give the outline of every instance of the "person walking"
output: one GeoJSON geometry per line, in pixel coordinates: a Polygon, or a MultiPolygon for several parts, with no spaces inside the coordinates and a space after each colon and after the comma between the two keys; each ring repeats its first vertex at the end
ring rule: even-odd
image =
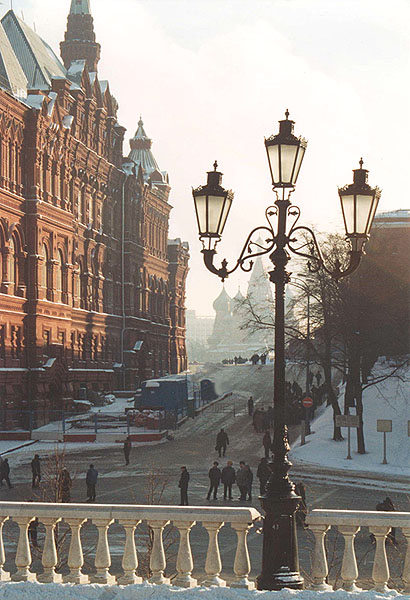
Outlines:
{"type": "Polygon", "coordinates": [[[40,459],[38,454],[35,454],[35,455],[31,462],[32,478],[32,488],[38,488],[41,480],[41,468],[40,459]]]}
{"type": "Polygon", "coordinates": [[[270,476],[271,472],[268,465],[268,460],[266,457],[262,457],[258,466],[256,475],[259,480],[260,488],[260,495],[264,495],[266,491],[266,484],[270,476]]]}
{"type": "Polygon", "coordinates": [[[59,475],[58,482],[58,496],[62,503],[69,503],[71,500],[71,492],[72,480],[68,471],[66,467],[63,467],[59,475]]]}
{"type": "Polygon", "coordinates": [[[128,435],[126,439],[124,442],[123,450],[125,459],[125,464],[128,465],[129,465],[129,460],[132,444],[131,439],[128,435]]]}
{"type": "Polygon", "coordinates": [[[216,461],[215,461],[212,468],[209,471],[208,476],[210,480],[210,485],[209,490],[207,496],[207,500],[210,500],[211,495],[213,492],[213,499],[216,500],[217,498],[217,492],[219,484],[221,480],[221,472],[218,466],[220,464],[216,461]]]}
{"type": "Polygon", "coordinates": [[[94,502],[96,498],[96,487],[98,476],[98,471],[95,469],[93,464],[90,464],[89,468],[86,475],[87,495],[87,502],[94,502]]]}
{"type": "MultiPolygon", "coordinates": [[[[396,511],[396,509],[390,497],[386,497],[383,502],[377,504],[376,509],[378,511],[385,511],[392,512],[396,511]]],[[[391,526],[391,530],[387,536],[387,540],[388,540],[395,545],[397,545],[396,534],[396,528],[391,526]]]]}
{"type": "Polygon", "coordinates": [[[254,408],[254,401],[252,396],[250,396],[248,400],[248,416],[252,417],[254,408]]]}
{"type": "Polygon", "coordinates": [[[232,465],[233,465],[232,461],[228,461],[226,466],[222,470],[221,477],[221,481],[224,486],[224,500],[228,499],[232,501],[232,486],[235,482],[236,478],[235,470],[232,465]]]}
{"type": "Polygon", "coordinates": [[[13,487],[10,482],[9,476],[10,472],[10,468],[7,457],[5,458],[2,463],[0,469],[0,481],[2,485],[4,480],[10,490],[13,487]]]}
{"type": "Polygon", "coordinates": [[[216,445],[215,449],[219,452],[219,457],[221,457],[221,451],[224,458],[225,457],[226,449],[229,444],[229,440],[228,436],[222,427],[220,431],[217,435],[216,441],[216,445]]]}
{"type": "Polygon", "coordinates": [[[265,453],[265,458],[269,458],[270,451],[272,443],[271,436],[269,430],[266,430],[263,437],[263,441],[262,441],[265,453]]]}
{"type": "Polygon", "coordinates": [[[249,465],[246,465],[246,468],[248,472],[248,484],[247,488],[248,500],[252,501],[252,491],[253,477],[253,473],[249,465]]]}
{"type": "Polygon", "coordinates": [[[180,494],[181,500],[180,505],[188,505],[188,485],[190,477],[189,473],[187,470],[186,466],[182,466],[181,468],[181,472],[179,481],[178,486],[180,489],[180,494]]]}
{"type": "Polygon", "coordinates": [[[240,492],[240,496],[239,500],[245,502],[248,489],[249,479],[249,473],[247,469],[244,461],[240,461],[240,466],[236,473],[236,482],[239,488],[240,492]]]}

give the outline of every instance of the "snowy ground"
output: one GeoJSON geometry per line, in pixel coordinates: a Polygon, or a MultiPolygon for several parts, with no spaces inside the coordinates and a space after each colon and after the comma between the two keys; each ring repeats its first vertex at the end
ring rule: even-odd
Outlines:
{"type": "MultiPolygon", "coordinates": [[[[284,590],[277,592],[259,592],[216,587],[208,588],[200,587],[193,589],[186,589],[170,586],[156,586],[147,583],[122,587],[118,586],[84,585],[68,585],[25,583],[0,583],[0,600],[70,600],[74,597],[78,600],[133,600],[137,598],[141,600],[173,600],[177,594],[179,599],[186,600],[249,600],[257,598],[261,600],[326,600],[330,597],[330,592],[315,592],[310,590],[298,591],[284,590]]],[[[331,594],[332,600],[381,600],[387,597],[406,597],[393,590],[386,594],[372,591],[352,593],[339,590],[331,594]]]]}
{"type": "MultiPolygon", "coordinates": [[[[332,440],[333,430],[333,412],[330,406],[312,423],[312,429],[315,433],[307,437],[305,446],[300,446],[300,439],[296,441],[291,452],[292,463],[301,467],[318,465],[331,470],[365,472],[382,479],[389,477],[410,477],[410,440],[408,428],[410,417],[410,367],[400,372],[401,378],[393,377],[367,388],[363,394],[364,414],[364,427],[366,454],[360,456],[356,451],[356,431],[352,429],[351,438],[352,460],[347,460],[347,429],[341,430],[346,441],[337,443],[332,440]],[[377,433],[377,419],[392,419],[392,433],[387,433],[387,465],[381,464],[383,459],[383,433],[377,433]]],[[[393,369],[387,363],[380,361],[373,370],[374,375],[379,376],[393,369]]],[[[342,387],[339,402],[342,409],[344,391],[342,387]]],[[[356,414],[353,408],[350,413],[356,414]]]]}

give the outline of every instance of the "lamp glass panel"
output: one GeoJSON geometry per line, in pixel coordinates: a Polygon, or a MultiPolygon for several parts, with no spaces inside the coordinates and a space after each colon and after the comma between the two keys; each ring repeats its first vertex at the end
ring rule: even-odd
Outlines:
{"type": "Polygon", "coordinates": [[[226,199],[221,216],[218,233],[220,235],[222,235],[226,222],[232,203],[232,198],[231,198],[227,195],[226,199]]]}
{"type": "Polygon", "coordinates": [[[210,234],[218,234],[219,224],[221,219],[221,215],[223,211],[223,207],[225,198],[225,196],[208,195],[208,228],[207,232],[210,234]]]}
{"type": "Polygon", "coordinates": [[[207,220],[206,215],[207,199],[207,195],[198,195],[193,197],[194,199],[198,224],[199,231],[200,235],[207,232],[207,220]]]}
{"type": "Polygon", "coordinates": [[[279,157],[279,145],[271,145],[267,147],[268,156],[271,172],[273,185],[279,182],[280,180],[279,157]]]}
{"type": "Polygon", "coordinates": [[[342,209],[345,223],[346,233],[347,235],[354,233],[355,229],[354,201],[354,195],[341,195],[341,201],[342,209]]]}
{"type": "Polygon", "coordinates": [[[294,171],[292,184],[296,184],[299,173],[306,149],[302,146],[300,144],[298,153],[296,159],[295,169],[294,171]]]}
{"type": "Polygon", "coordinates": [[[280,149],[281,156],[280,157],[280,162],[281,172],[280,183],[285,183],[292,184],[292,175],[293,175],[296,156],[298,149],[298,145],[281,144],[280,149]]]}
{"type": "Polygon", "coordinates": [[[368,231],[368,223],[369,217],[371,213],[373,201],[373,195],[368,195],[358,194],[356,197],[356,230],[354,233],[362,234],[366,234],[368,231]]]}
{"type": "Polygon", "coordinates": [[[371,210],[368,221],[367,229],[366,233],[369,234],[373,223],[374,218],[377,208],[379,201],[379,199],[376,194],[375,194],[372,207],[371,210]]]}

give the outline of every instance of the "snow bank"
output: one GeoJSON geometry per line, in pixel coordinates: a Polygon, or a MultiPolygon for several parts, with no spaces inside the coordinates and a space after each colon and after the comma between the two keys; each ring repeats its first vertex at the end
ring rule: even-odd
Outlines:
{"type": "MultiPolygon", "coordinates": [[[[318,465],[335,470],[365,471],[380,476],[410,476],[410,438],[408,434],[408,421],[410,417],[410,367],[400,370],[400,378],[393,377],[365,389],[363,395],[363,413],[366,454],[360,456],[356,451],[356,430],[351,431],[352,460],[347,460],[347,429],[342,429],[345,442],[336,442],[332,441],[333,429],[333,409],[329,407],[312,423],[312,429],[315,433],[307,437],[305,446],[300,446],[300,439],[296,441],[291,452],[292,461],[296,465],[318,465]],[[381,464],[383,459],[383,434],[377,432],[377,419],[392,419],[392,433],[387,433],[387,465],[381,464]]],[[[392,372],[392,366],[382,360],[375,365],[372,374],[375,378],[392,372]]],[[[344,388],[339,398],[339,404],[343,409],[344,388]]],[[[354,407],[350,414],[355,414],[354,407]]]]}
{"type": "Polygon", "coordinates": [[[85,585],[21,583],[4,583],[0,584],[0,600],[73,600],[74,596],[76,600],[136,600],[176,600],[176,594],[180,600],[253,600],[257,598],[261,600],[326,600],[331,596],[332,600],[382,600],[388,597],[402,596],[397,592],[392,590],[387,594],[371,591],[352,593],[341,590],[332,593],[326,592],[315,592],[310,590],[298,591],[284,590],[277,592],[260,592],[214,587],[210,588],[200,587],[192,589],[186,589],[170,586],[157,586],[146,583],[123,587],[119,586],[85,585]]]}

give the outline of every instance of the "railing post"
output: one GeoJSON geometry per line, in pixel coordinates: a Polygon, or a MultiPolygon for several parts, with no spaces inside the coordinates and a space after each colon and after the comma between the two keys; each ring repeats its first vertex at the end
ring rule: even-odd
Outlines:
{"type": "Polygon", "coordinates": [[[181,587],[190,588],[196,587],[197,583],[197,580],[191,576],[194,568],[189,536],[191,528],[195,525],[196,521],[174,521],[173,524],[178,529],[180,538],[176,565],[178,574],[173,580],[173,584],[181,587]]]}
{"type": "Polygon", "coordinates": [[[164,571],[166,567],[166,559],[163,544],[163,528],[170,522],[167,520],[151,520],[147,522],[153,533],[153,542],[150,560],[150,568],[152,572],[152,576],[149,580],[150,583],[159,584],[169,584],[171,579],[164,577],[164,571]]]}
{"type": "Polygon", "coordinates": [[[247,543],[247,538],[248,532],[252,525],[248,523],[231,523],[231,527],[237,532],[237,545],[234,563],[234,572],[236,577],[235,581],[231,584],[231,587],[242,588],[253,590],[255,589],[255,584],[249,581],[248,576],[250,572],[251,568],[247,543]]]}
{"type": "Polygon", "coordinates": [[[70,527],[71,531],[71,539],[68,557],[68,566],[71,572],[63,578],[65,583],[85,584],[89,583],[89,577],[81,572],[84,561],[81,541],[80,532],[82,526],[86,521],[88,519],[78,518],[70,518],[65,520],[70,527]]]}
{"type": "Polygon", "coordinates": [[[10,581],[10,573],[3,570],[5,559],[6,561],[3,539],[3,524],[10,518],[7,516],[0,516],[0,581],[10,581]]]}
{"type": "Polygon", "coordinates": [[[347,591],[361,591],[356,585],[356,581],[358,576],[358,571],[354,545],[354,539],[360,528],[359,526],[338,526],[338,529],[343,536],[345,544],[342,565],[341,575],[343,582],[342,588],[347,591]]]}
{"type": "Polygon", "coordinates": [[[325,544],[325,535],[331,526],[327,525],[309,524],[309,528],[313,533],[315,540],[315,544],[313,553],[312,570],[312,578],[313,582],[311,586],[311,589],[319,591],[329,591],[333,588],[325,582],[328,575],[328,567],[325,544]]]}
{"type": "Polygon", "coordinates": [[[224,522],[202,522],[203,525],[207,531],[209,538],[206,561],[205,570],[207,577],[202,583],[202,585],[209,586],[213,586],[226,587],[226,582],[222,579],[219,576],[222,569],[222,565],[220,555],[218,541],[218,535],[219,531],[224,524],[224,522]]]}
{"type": "Polygon", "coordinates": [[[122,567],[124,571],[124,574],[118,578],[118,583],[122,585],[142,583],[142,578],[136,576],[136,570],[138,566],[138,561],[135,543],[134,533],[137,526],[141,521],[135,521],[135,519],[120,519],[118,523],[124,527],[126,537],[125,541],[123,558],[122,561],[122,567]]]}
{"type": "Polygon", "coordinates": [[[402,579],[405,587],[402,593],[410,593],[410,528],[402,528],[402,532],[406,539],[407,544],[405,560],[403,570],[402,579]]]}
{"type": "Polygon", "coordinates": [[[62,518],[48,517],[41,517],[41,521],[45,527],[46,533],[42,556],[42,562],[44,573],[38,576],[38,580],[43,583],[62,583],[62,576],[55,573],[55,568],[57,564],[58,560],[55,537],[55,529],[56,525],[62,518]]]}
{"type": "Polygon", "coordinates": [[[108,536],[107,534],[109,526],[113,523],[114,519],[100,518],[93,518],[93,522],[98,530],[98,539],[95,560],[95,566],[97,573],[92,576],[92,581],[96,583],[100,583],[112,585],[116,583],[115,577],[109,573],[109,568],[111,565],[111,559],[108,541],[108,536]]]}
{"type": "Polygon", "coordinates": [[[390,576],[385,545],[386,537],[391,528],[388,526],[370,526],[369,531],[375,536],[376,542],[376,547],[373,567],[372,576],[374,584],[374,590],[381,592],[385,592],[390,589],[386,586],[390,576]]]}
{"type": "Polygon", "coordinates": [[[19,525],[19,537],[16,554],[15,563],[17,567],[17,572],[12,575],[11,579],[17,582],[24,581],[28,581],[32,582],[36,581],[36,575],[29,570],[32,560],[28,536],[28,529],[30,522],[34,520],[34,517],[14,517],[13,520],[19,525]]]}

